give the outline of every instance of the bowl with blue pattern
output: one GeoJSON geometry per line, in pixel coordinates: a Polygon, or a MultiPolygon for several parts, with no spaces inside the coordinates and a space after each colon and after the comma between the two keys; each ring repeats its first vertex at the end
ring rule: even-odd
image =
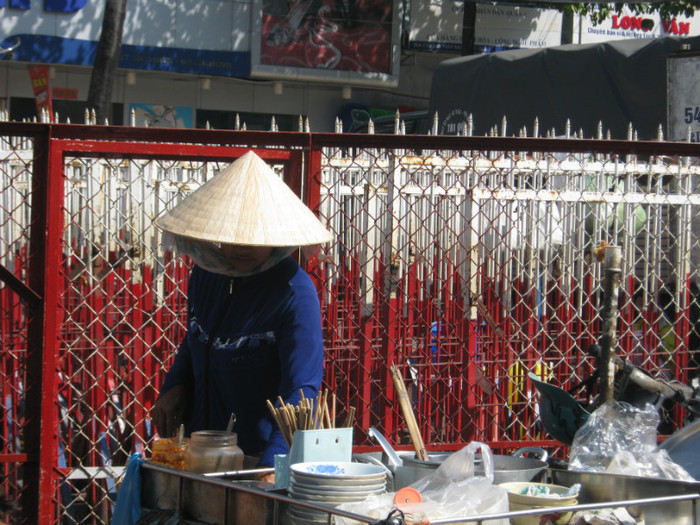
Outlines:
{"type": "Polygon", "coordinates": [[[307,485],[363,485],[374,486],[385,481],[386,477],[386,469],[381,466],[377,465],[354,462],[307,462],[290,465],[290,480],[300,481],[307,485]]]}

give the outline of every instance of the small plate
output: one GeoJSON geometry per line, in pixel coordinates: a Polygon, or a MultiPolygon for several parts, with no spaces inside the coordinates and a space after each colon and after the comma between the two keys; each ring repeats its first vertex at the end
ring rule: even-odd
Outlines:
{"type": "Polygon", "coordinates": [[[299,463],[291,465],[290,469],[297,475],[328,478],[342,478],[365,479],[381,478],[385,477],[386,470],[382,467],[377,465],[353,462],[310,462],[306,463],[299,463]]]}
{"type": "Polygon", "coordinates": [[[329,494],[321,492],[317,492],[303,491],[290,486],[288,489],[289,494],[294,497],[302,500],[322,502],[326,504],[331,504],[336,505],[347,502],[362,501],[372,493],[349,494],[347,493],[336,494],[329,494]]]}
{"type": "Polygon", "coordinates": [[[290,505],[288,512],[291,516],[300,517],[309,520],[319,521],[319,520],[327,523],[329,513],[323,511],[319,511],[295,505],[290,505]]]}
{"type": "Polygon", "coordinates": [[[386,483],[386,475],[381,475],[376,477],[370,478],[333,477],[329,476],[320,476],[296,473],[290,471],[290,483],[300,483],[309,487],[320,487],[325,488],[336,487],[346,487],[353,490],[358,490],[358,487],[362,488],[369,486],[384,484],[386,483]]]}
{"type": "Polygon", "coordinates": [[[384,479],[377,483],[367,484],[350,484],[346,485],[336,484],[307,483],[304,479],[298,479],[291,476],[289,486],[302,491],[317,493],[334,493],[341,495],[344,493],[352,494],[380,492],[386,490],[386,483],[384,479]]]}

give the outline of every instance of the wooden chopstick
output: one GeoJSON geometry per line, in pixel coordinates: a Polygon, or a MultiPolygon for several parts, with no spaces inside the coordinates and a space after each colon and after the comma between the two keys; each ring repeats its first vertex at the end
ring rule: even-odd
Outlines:
{"type": "Polygon", "coordinates": [[[404,416],[411,440],[414,446],[416,453],[416,457],[421,460],[427,461],[429,457],[422,438],[408,394],[406,390],[403,378],[395,364],[391,364],[390,369],[394,385],[398,395],[400,407],[404,416]]]}
{"type": "MultiPolygon", "coordinates": [[[[296,406],[285,402],[282,397],[278,396],[277,401],[279,406],[275,407],[271,401],[267,399],[267,405],[275,422],[280,429],[289,448],[293,439],[295,430],[331,429],[336,427],[336,393],[331,393],[327,390],[320,390],[315,400],[304,396],[303,391],[300,390],[300,401],[296,406]],[[331,407],[329,407],[329,396],[331,396],[331,407]]],[[[340,428],[346,428],[354,426],[355,407],[350,407],[340,428]]]]}

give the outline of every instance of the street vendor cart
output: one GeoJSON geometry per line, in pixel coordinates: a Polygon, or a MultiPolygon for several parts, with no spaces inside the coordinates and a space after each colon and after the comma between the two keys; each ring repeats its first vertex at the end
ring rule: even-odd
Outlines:
{"type": "MultiPolygon", "coordinates": [[[[329,523],[333,523],[336,516],[344,516],[355,519],[359,523],[377,523],[373,519],[332,508],[300,501],[290,496],[286,489],[275,489],[272,484],[247,479],[244,472],[231,476],[209,476],[191,473],[143,460],[141,467],[142,497],[142,522],[147,523],[149,512],[153,523],[163,523],[168,516],[178,517],[180,523],[196,525],[294,525],[289,516],[289,506],[293,504],[326,511],[329,523]]],[[[700,482],[684,482],[595,473],[574,472],[557,469],[546,469],[542,474],[544,479],[563,484],[581,483],[582,487],[578,504],[568,507],[562,507],[559,511],[624,507],[633,510],[646,524],[699,524],[698,503],[700,499],[700,482]]],[[[548,509],[534,509],[529,511],[511,512],[506,514],[486,516],[463,516],[458,522],[487,523],[491,520],[548,513],[548,509]]],[[[440,520],[431,523],[453,523],[457,522],[440,520]]]]}

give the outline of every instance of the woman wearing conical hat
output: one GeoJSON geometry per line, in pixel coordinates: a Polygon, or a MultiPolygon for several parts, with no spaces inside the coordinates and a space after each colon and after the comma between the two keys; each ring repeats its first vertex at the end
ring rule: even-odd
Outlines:
{"type": "Polygon", "coordinates": [[[164,232],[163,244],[191,257],[195,264],[188,283],[187,330],[153,409],[154,422],[160,437],[172,437],[184,421],[187,435],[196,430],[224,430],[233,413],[239,445],[247,456],[259,456],[259,467],[273,467],[275,454],[287,453],[288,449],[280,430],[275,424],[266,403],[281,398],[287,403],[298,404],[301,390],[305,397],[315,398],[321,385],[323,370],[323,348],[319,299],[311,279],[289,255],[297,248],[329,242],[332,237],[315,216],[259,156],[251,151],[234,162],[155,222],[164,232]]]}

